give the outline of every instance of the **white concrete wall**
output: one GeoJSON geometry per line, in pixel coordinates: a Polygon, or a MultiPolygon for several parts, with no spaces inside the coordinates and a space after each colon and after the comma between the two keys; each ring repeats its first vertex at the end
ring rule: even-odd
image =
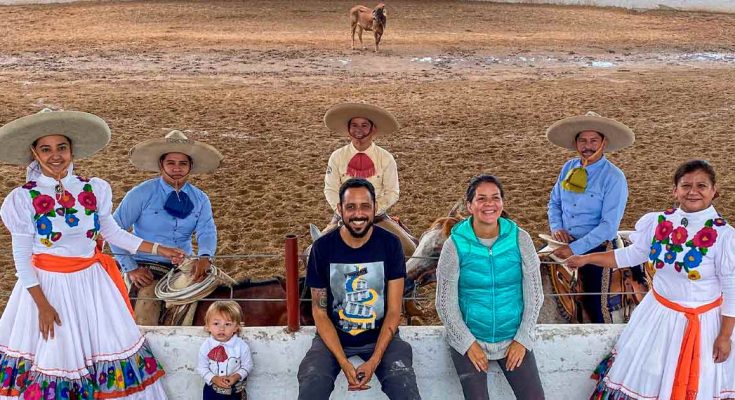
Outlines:
{"type": "MultiPolygon", "coordinates": [[[[535,352],[547,400],[571,400],[588,398],[594,382],[588,378],[596,365],[610,350],[625,325],[539,325],[538,330],[538,343],[535,352]]],[[[250,345],[253,353],[255,368],[248,381],[248,394],[250,400],[279,399],[295,399],[298,393],[297,372],[299,363],[309,347],[314,333],[314,327],[307,327],[295,334],[287,334],[282,327],[253,328],[245,328],[241,335],[250,345]]],[[[200,400],[203,381],[194,370],[199,347],[206,335],[202,328],[190,327],[183,328],[145,327],[144,331],[153,348],[154,353],[168,373],[164,383],[171,400],[200,400]]],[[[463,400],[461,387],[450,359],[447,345],[443,337],[443,327],[400,327],[401,337],[413,346],[414,366],[423,400],[463,400]]],[[[385,399],[375,378],[369,391],[357,393],[346,392],[346,380],[340,374],[332,399],[385,399]]],[[[490,397],[494,399],[514,399],[512,392],[496,364],[491,362],[490,385],[490,397]]]]}
{"type": "Polygon", "coordinates": [[[723,12],[728,13],[735,13],[735,0],[479,0],[503,3],[551,4],[560,5],[574,5],[587,6],[610,7],[617,7],[629,9],[652,9],[665,8],[687,11],[723,12]]]}

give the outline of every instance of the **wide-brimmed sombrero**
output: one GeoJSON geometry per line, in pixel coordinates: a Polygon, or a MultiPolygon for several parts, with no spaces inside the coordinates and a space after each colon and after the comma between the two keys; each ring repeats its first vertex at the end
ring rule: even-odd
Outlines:
{"type": "Polygon", "coordinates": [[[633,144],[635,140],[634,132],[627,126],[615,120],[603,117],[596,113],[591,111],[582,116],[576,116],[563,119],[553,124],[547,129],[546,134],[549,141],[557,146],[571,150],[576,152],[575,138],[580,132],[591,130],[596,131],[604,135],[607,140],[606,151],[614,151],[624,148],[633,144]]]}
{"type": "Polygon", "coordinates": [[[205,143],[189,139],[183,132],[174,130],[166,134],[164,138],[146,140],[136,145],[130,150],[129,155],[130,161],[136,168],[147,171],[159,172],[159,160],[162,155],[175,152],[188,155],[193,160],[193,165],[190,173],[194,174],[201,173],[207,173],[212,171],[219,167],[224,157],[219,151],[212,146],[205,143]]]}
{"type": "Polygon", "coordinates": [[[348,134],[348,123],[353,118],[359,117],[368,119],[373,122],[379,134],[384,135],[391,134],[401,127],[393,115],[383,108],[372,105],[359,103],[343,103],[334,106],[327,111],[324,116],[324,124],[331,130],[337,133],[344,134],[348,134]]]}
{"type": "Polygon", "coordinates": [[[52,135],[63,135],[71,140],[72,152],[74,159],[79,159],[91,156],[106,146],[111,137],[111,132],[109,127],[103,119],[93,114],[77,111],[54,111],[47,108],[37,113],[19,118],[8,123],[0,128],[0,161],[20,165],[27,165],[32,161],[32,157],[30,148],[33,142],[42,137],[52,135]]]}

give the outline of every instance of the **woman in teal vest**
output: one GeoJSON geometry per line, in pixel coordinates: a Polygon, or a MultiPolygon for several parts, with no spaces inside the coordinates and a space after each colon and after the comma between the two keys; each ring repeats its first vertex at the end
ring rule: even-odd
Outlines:
{"type": "Polygon", "coordinates": [[[444,243],[437,270],[438,283],[436,298],[436,309],[445,326],[451,353],[466,399],[488,399],[487,373],[489,360],[497,361],[517,399],[528,400],[545,399],[533,353],[535,325],[543,302],[539,259],[529,234],[508,218],[503,209],[504,192],[500,181],[492,175],[479,175],[470,181],[466,194],[467,208],[472,216],[454,225],[449,239],[444,243]]]}

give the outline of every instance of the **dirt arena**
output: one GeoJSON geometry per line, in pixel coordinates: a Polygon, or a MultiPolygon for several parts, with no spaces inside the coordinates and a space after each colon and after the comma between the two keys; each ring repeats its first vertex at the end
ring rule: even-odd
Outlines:
{"type": "MultiPolygon", "coordinates": [[[[330,152],[348,141],[324,128],[321,117],[330,105],[348,100],[376,103],[394,112],[403,126],[398,133],[377,141],[395,155],[400,170],[401,199],[393,211],[418,234],[460,198],[468,178],[483,171],[499,175],[507,187],[506,210],[532,235],[547,231],[546,212],[547,196],[563,162],[574,154],[552,147],[544,138],[545,128],[560,118],[593,110],[626,123],[636,131],[636,145],[608,156],[627,174],[631,194],[622,227],[630,229],[641,214],[671,205],[671,174],[678,163],[696,157],[709,159],[718,170],[721,193],[717,208],[728,218],[735,214],[735,177],[731,172],[735,148],[731,133],[735,120],[735,15],[660,11],[638,12],[614,9],[423,0],[388,2],[388,22],[380,53],[373,54],[371,33],[363,35],[368,50],[350,50],[348,14],[353,1],[105,2],[0,7],[0,124],[47,107],[93,112],[108,121],[114,133],[111,145],[91,159],[77,161],[78,172],[110,180],[117,203],[129,188],[153,175],[134,170],[125,156],[133,144],[177,128],[222,150],[226,163],[214,174],[193,177],[193,182],[210,195],[219,232],[219,254],[282,254],[285,234],[296,233],[301,249],[310,243],[307,224],[326,225],[331,215],[322,193],[324,169],[330,152]]],[[[223,260],[222,265],[235,276],[261,278],[283,273],[282,259],[223,260]]],[[[4,304],[15,281],[9,238],[5,229],[0,236],[2,271],[0,305],[4,304]]],[[[23,169],[2,165],[1,196],[24,182],[23,169]]]]}

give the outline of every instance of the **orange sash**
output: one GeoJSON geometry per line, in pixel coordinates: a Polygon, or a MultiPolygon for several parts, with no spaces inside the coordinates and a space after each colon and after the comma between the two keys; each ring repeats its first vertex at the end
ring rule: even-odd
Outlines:
{"type": "Polygon", "coordinates": [[[723,301],[722,297],[710,303],[694,308],[690,308],[684,307],[665,298],[653,290],[654,297],[663,305],[673,310],[684,313],[688,321],[685,330],[682,342],[672,390],[671,400],[695,400],[698,392],[700,361],[700,349],[701,329],[699,315],[711,310],[721,305],[723,301]]]}
{"type": "Polygon", "coordinates": [[[96,263],[100,263],[118,289],[127,306],[130,313],[134,318],[133,309],[128,296],[128,292],[121,273],[116,263],[112,257],[102,253],[97,249],[92,258],[58,256],[49,254],[33,254],[32,259],[33,265],[40,269],[51,272],[66,273],[71,273],[83,270],[91,266],[96,263]]]}

